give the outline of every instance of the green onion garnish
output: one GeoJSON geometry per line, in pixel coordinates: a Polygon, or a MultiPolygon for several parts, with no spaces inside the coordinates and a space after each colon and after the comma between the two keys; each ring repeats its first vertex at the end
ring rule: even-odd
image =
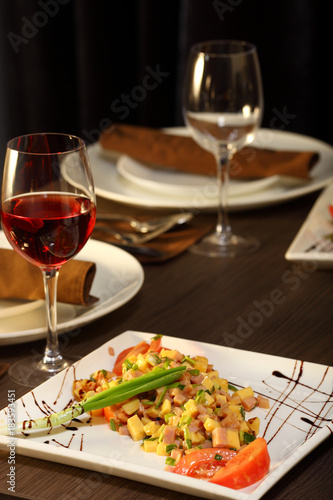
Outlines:
{"type": "Polygon", "coordinates": [[[165,465],[175,466],[176,462],[177,461],[173,458],[169,457],[167,457],[165,463],[167,464],[165,465]]]}
{"type": "MultiPolygon", "coordinates": [[[[171,369],[165,370],[159,367],[146,374],[132,379],[95,394],[89,398],[62,411],[37,419],[31,420],[27,420],[17,423],[15,430],[11,428],[11,436],[13,431],[17,433],[23,432],[29,430],[55,427],[64,424],[86,412],[103,408],[122,402],[139,394],[147,392],[169,384],[180,378],[186,369],[185,365],[171,369]]],[[[4,435],[8,435],[9,431],[7,425],[0,426],[0,434],[4,435]]]]}

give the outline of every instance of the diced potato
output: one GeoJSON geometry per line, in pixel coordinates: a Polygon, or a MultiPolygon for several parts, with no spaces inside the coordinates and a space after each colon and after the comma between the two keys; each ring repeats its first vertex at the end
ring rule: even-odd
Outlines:
{"type": "Polygon", "coordinates": [[[243,420],[240,425],[240,431],[247,432],[249,432],[250,428],[248,424],[245,420],[243,420]]]}
{"type": "Polygon", "coordinates": [[[251,430],[253,431],[256,436],[259,434],[260,423],[260,419],[257,417],[256,417],[249,419],[247,422],[250,429],[251,430]]]}
{"type": "Polygon", "coordinates": [[[209,407],[214,401],[214,397],[209,394],[206,391],[205,396],[206,403],[205,401],[204,405],[209,407]]]}
{"type": "Polygon", "coordinates": [[[108,387],[110,388],[118,385],[117,381],[113,380],[109,382],[108,387]]]}
{"type": "Polygon", "coordinates": [[[127,424],[128,430],[133,440],[136,441],[143,439],[146,435],[143,424],[142,423],[137,414],[135,414],[127,420],[127,424]]]}
{"type": "Polygon", "coordinates": [[[151,436],[155,433],[157,432],[160,427],[161,426],[154,421],[151,421],[143,426],[145,434],[151,436]]]}
{"type": "Polygon", "coordinates": [[[195,446],[203,443],[205,440],[206,439],[204,435],[199,431],[197,432],[191,432],[190,435],[193,447],[194,446],[195,446]]]}
{"type": "Polygon", "coordinates": [[[221,404],[226,403],[227,401],[227,400],[226,396],[219,394],[218,394],[214,395],[214,396],[216,403],[221,404]]]}
{"type": "Polygon", "coordinates": [[[157,444],[156,454],[160,456],[169,456],[169,454],[166,450],[166,448],[167,444],[162,442],[157,444]]]}
{"type": "Polygon", "coordinates": [[[156,418],[155,419],[159,417],[159,410],[154,408],[154,407],[147,409],[146,411],[146,415],[149,417],[154,418],[152,419],[156,418]]]}
{"type": "Polygon", "coordinates": [[[156,440],[152,441],[146,440],[144,440],[143,447],[145,452],[151,452],[156,453],[158,444],[158,441],[156,440]]]}
{"type": "Polygon", "coordinates": [[[198,415],[199,412],[198,411],[197,405],[193,399],[189,399],[184,405],[186,413],[187,414],[194,418],[198,415]]]}
{"type": "Polygon", "coordinates": [[[161,434],[164,427],[164,425],[160,425],[162,426],[159,426],[159,428],[157,428],[156,432],[153,433],[151,437],[154,438],[159,438],[161,434]]]}
{"type": "Polygon", "coordinates": [[[206,376],[203,380],[202,383],[202,385],[206,387],[209,391],[213,391],[215,389],[214,382],[210,378],[206,376]]]}
{"type": "Polygon", "coordinates": [[[227,379],[219,378],[220,377],[216,377],[212,380],[216,383],[217,383],[224,392],[228,392],[228,383],[227,379]]]}
{"type": "Polygon", "coordinates": [[[93,417],[102,417],[104,414],[103,409],[98,409],[96,410],[92,410],[88,413],[93,417]]]}
{"type": "Polygon", "coordinates": [[[195,361],[195,365],[193,367],[194,369],[198,369],[200,372],[205,373],[206,373],[208,365],[208,360],[206,357],[200,356],[196,356],[192,359],[195,361]]]}
{"type": "Polygon", "coordinates": [[[218,421],[214,420],[209,417],[205,420],[204,425],[204,427],[207,432],[211,433],[215,428],[220,426],[220,424],[218,421]]]}
{"type": "Polygon", "coordinates": [[[160,415],[163,416],[166,414],[171,412],[171,402],[167,399],[165,399],[161,407],[160,411],[160,415]]]}
{"type": "Polygon", "coordinates": [[[237,450],[240,448],[240,444],[239,433],[237,430],[231,429],[227,429],[227,436],[228,446],[237,450]]]}
{"type": "Polygon", "coordinates": [[[134,399],[129,401],[122,406],[122,408],[128,415],[132,415],[134,413],[139,409],[140,404],[140,400],[137,398],[134,399]]]}
{"type": "Polygon", "coordinates": [[[241,421],[243,420],[243,417],[241,411],[241,406],[232,404],[230,404],[229,407],[230,410],[237,415],[238,420],[241,421]]]}
{"type": "Polygon", "coordinates": [[[147,417],[143,416],[142,418],[141,416],[141,420],[143,424],[144,425],[145,425],[151,422],[151,421],[152,420],[147,417]]]}
{"type": "Polygon", "coordinates": [[[136,362],[140,371],[144,372],[148,368],[148,364],[146,360],[142,354],[140,352],[137,357],[137,361],[136,362]]]}
{"type": "Polygon", "coordinates": [[[210,378],[218,378],[219,376],[219,372],[215,370],[211,370],[213,371],[206,372],[206,375],[210,378]]]}
{"type": "Polygon", "coordinates": [[[136,363],[137,359],[137,356],[135,355],[133,355],[127,358],[131,363],[136,363]]]}
{"type": "Polygon", "coordinates": [[[253,389],[251,387],[248,387],[241,389],[235,392],[234,395],[238,395],[240,397],[241,401],[248,397],[253,397],[254,395],[253,389]]]}

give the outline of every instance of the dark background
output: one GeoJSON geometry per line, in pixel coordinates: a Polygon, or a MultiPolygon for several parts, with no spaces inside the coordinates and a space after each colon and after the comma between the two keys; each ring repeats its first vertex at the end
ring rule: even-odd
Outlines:
{"type": "Polygon", "coordinates": [[[2,166],[6,141],[14,136],[25,133],[47,131],[67,132],[79,135],[89,142],[97,140],[102,129],[114,122],[122,122],[157,127],[182,125],[181,106],[181,88],[186,57],[191,44],[202,40],[222,38],[246,39],[257,45],[262,71],[265,99],[265,109],[263,126],[305,134],[333,144],[333,106],[331,96],[331,34],[330,17],[327,6],[317,0],[151,0],[114,1],[103,0],[0,0],[0,161],[2,166]]]}

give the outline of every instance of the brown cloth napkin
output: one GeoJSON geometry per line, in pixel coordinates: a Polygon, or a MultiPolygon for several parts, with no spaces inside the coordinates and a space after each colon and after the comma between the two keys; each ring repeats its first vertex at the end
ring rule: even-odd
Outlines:
{"type": "MultiPolygon", "coordinates": [[[[6,249],[0,249],[0,260],[1,264],[0,275],[0,299],[15,299],[36,300],[45,298],[43,285],[42,274],[39,268],[33,265],[17,254],[14,250],[6,249]]],[[[98,300],[89,294],[96,271],[96,265],[90,262],[75,260],[70,260],[60,271],[58,281],[58,287],[57,300],[60,302],[70,303],[76,305],[90,306],[98,300]]]]}
{"type": "MultiPolygon", "coordinates": [[[[214,224],[207,220],[205,215],[201,216],[196,216],[187,224],[175,227],[151,241],[144,243],[141,247],[144,251],[128,247],[121,247],[131,253],[142,263],[157,263],[167,261],[181,254],[190,246],[214,229],[214,224]],[[144,254],[146,248],[150,254],[144,254]]],[[[95,227],[92,237],[95,239],[110,243],[117,245],[119,242],[114,236],[96,228],[95,227]]],[[[123,223],[115,224],[114,221],[110,225],[110,227],[117,230],[130,232],[129,226],[123,223]]],[[[108,226],[106,220],[98,223],[108,226]]]]}
{"type": "MultiPolygon", "coordinates": [[[[105,152],[112,151],[127,155],[139,161],[149,165],[171,168],[187,173],[205,175],[215,175],[216,165],[213,155],[202,149],[192,138],[168,134],[156,129],[122,124],[117,124],[104,131],[100,138],[100,143],[105,152]]],[[[231,163],[230,174],[232,178],[249,179],[267,177],[278,174],[308,179],[310,170],[319,159],[318,153],[314,152],[276,151],[251,147],[247,147],[235,154],[231,163]]]]}

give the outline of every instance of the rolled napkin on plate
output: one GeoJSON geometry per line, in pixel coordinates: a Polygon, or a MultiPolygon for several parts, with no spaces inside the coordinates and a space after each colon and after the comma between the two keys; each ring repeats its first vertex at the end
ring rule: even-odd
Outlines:
{"type": "MultiPolygon", "coordinates": [[[[42,275],[41,271],[38,267],[33,265],[17,254],[14,250],[6,249],[0,249],[0,259],[1,263],[0,276],[0,299],[13,299],[36,300],[45,298],[42,275]]],[[[60,271],[58,281],[58,290],[57,297],[59,302],[70,303],[75,305],[92,306],[98,299],[90,295],[90,292],[96,270],[96,265],[90,262],[75,260],[70,260],[60,271]]]]}
{"type": "MultiPolygon", "coordinates": [[[[147,165],[171,168],[190,174],[211,175],[216,172],[216,166],[213,155],[203,149],[190,137],[169,134],[157,129],[121,124],[115,124],[103,132],[100,138],[100,143],[105,153],[114,152],[125,154],[147,165]]],[[[311,169],[319,159],[318,152],[277,150],[262,149],[248,146],[234,155],[231,165],[230,174],[233,179],[252,179],[279,175],[296,177],[307,180],[311,169]]]]}

